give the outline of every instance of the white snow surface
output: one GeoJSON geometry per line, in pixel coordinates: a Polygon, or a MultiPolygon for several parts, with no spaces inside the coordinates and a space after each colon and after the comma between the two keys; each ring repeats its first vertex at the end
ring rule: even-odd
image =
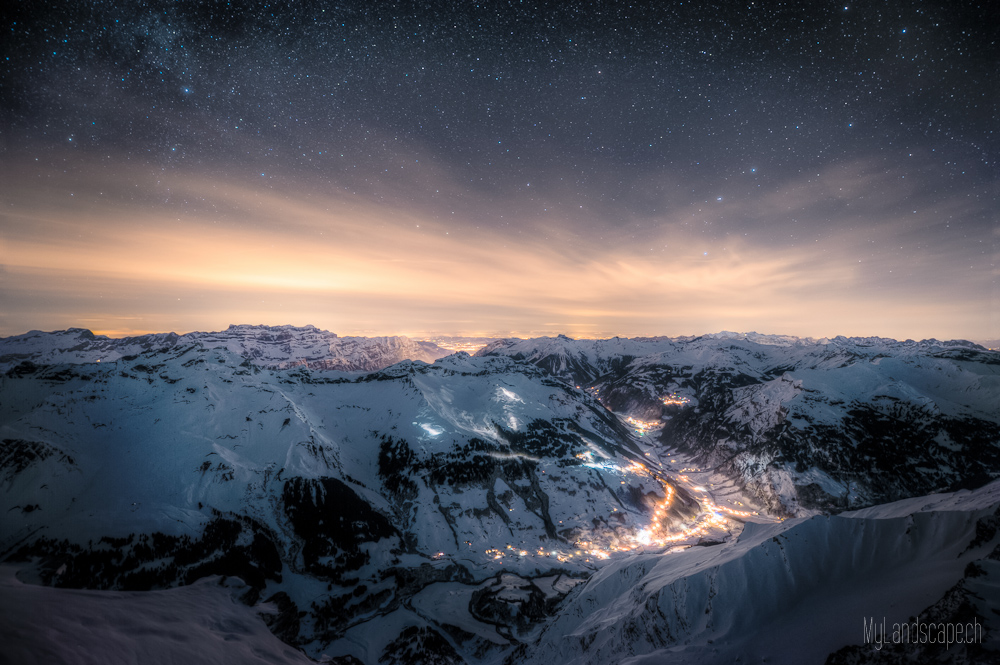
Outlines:
{"type": "Polygon", "coordinates": [[[349,371],[376,371],[406,359],[431,362],[452,352],[431,343],[414,341],[406,337],[339,337],[334,333],[307,326],[230,325],[227,330],[218,332],[194,332],[182,335],[173,333],[153,334],[122,338],[111,338],[78,328],[52,332],[31,331],[25,334],[0,339],[0,372],[24,361],[42,364],[108,362],[147,351],[189,345],[207,349],[223,348],[263,367],[285,368],[303,365],[318,369],[349,371]]]}
{"type": "MultiPolygon", "coordinates": [[[[760,662],[798,664],[822,663],[833,650],[863,641],[863,621],[873,617],[902,623],[932,603],[959,579],[965,566],[996,545],[997,538],[970,550],[964,549],[975,534],[977,518],[992,514],[1000,505],[1000,481],[977,490],[912,499],[833,517],[819,516],[776,524],[748,524],[739,538],[720,546],[698,547],[612,560],[569,595],[556,618],[531,640],[518,662],[552,665],[563,663],[705,663],[760,662]]],[[[233,599],[240,588],[224,588],[214,576],[183,588],[149,592],[116,592],[55,589],[21,584],[10,565],[0,567],[0,631],[4,646],[0,663],[92,663],[146,663],[305,663],[311,661],[270,635],[256,613],[269,607],[247,608],[233,599]]],[[[508,653],[505,639],[490,625],[476,621],[464,610],[472,593],[489,582],[470,586],[448,582],[429,585],[414,598],[412,610],[401,610],[350,631],[349,639],[324,651],[332,655],[351,653],[373,663],[385,644],[406,626],[441,620],[472,633],[489,645],[481,659],[465,654],[470,662],[501,663],[508,653]]],[[[545,589],[554,579],[545,577],[537,582],[545,589]]]]}
{"type": "Polygon", "coordinates": [[[599,570],[566,603],[532,652],[533,663],[706,663],[759,662],[796,664],[823,663],[829,654],[843,646],[863,643],[863,619],[884,618],[890,623],[904,622],[939,599],[961,576],[968,562],[982,557],[997,545],[998,537],[968,551],[966,547],[975,536],[977,518],[991,516],[1000,506],[1000,480],[978,490],[906,500],[847,514],[797,519],[778,524],[749,524],[737,540],[727,544],[617,560],[599,570]]]}
{"type": "Polygon", "coordinates": [[[224,664],[237,663],[268,665],[307,665],[314,662],[302,653],[278,640],[268,629],[257,613],[274,611],[269,607],[250,608],[233,597],[244,589],[239,579],[204,578],[189,586],[161,591],[134,592],[61,589],[24,584],[15,577],[16,567],[4,564],[0,569],[0,665],[129,665],[147,663],[162,665],[224,664]]]}
{"type": "MultiPolygon", "coordinates": [[[[872,484],[835,478],[815,464],[789,464],[774,456],[776,438],[786,426],[786,440],[818,441],[810,451],[824,458],[827,470],[837,468],[837,458],[850,458],[865,424],[864,419],[905,419],[911,431],[941,429],[962,420],[989,436],[983,423],[994,423],[1000,433],[1000,354],[968,341],[898,340],[874,337],[797,338],[788,336],[725,332],[696,337],[575,340],[567,337],[497,340],[478,352],[477,356],[506,356],[537,365],[552,373],[589,389],[617,412],[644,420],[658,420],[663,414],[662,398],[673,394],[686,400],[686,413],[706,413],[724,393],[726,408],[715,411],[698,436],[683,443],[699,450],[698,462],[709,465],[726,464],[752,488],[762,504],[796,516],[816,512],[799,504],[798,488],[814,485],[829,496],[852,505],[884,501],[899,494],[880,497],[872,484]],[[699,403],[707,393],[710,404],[699,403]]],[[[929,462],[927,490],[945,487],[959,478],[954,466],[929,462]]],[[[944,451],[960,451],[964,443],[942,431],[932,439],[944,451]]]]}
{"type": "MultiPolygon", "coordinates": [[[[651,521],[648,512],[626,502],[630,494],[662,496],[662,477],[694,496],[745,510],[748,499],[709,471],[683,473],[690,461],[609,426],[618,420],[585,392],[557,382],[523,361],[554,357],[554,370],[605,371],[612,359],[629,356],[634,369],[664,364],[760,373],[781,358],[790,368],[768,381],[736,390],[738,400],[726,415],[756,433],[807,413],[814,423],[835,412],[829,404],[810,401],[815,393],[844,399],[873,394],[926,402],[928,410],[995,417],[1000,374],[990,368],[928,354],[983,350],[970,343],[839,337],[822,341],[729,332],[696,338],[498,340],[476,355],[454,354],[427,366],[421,358],[385,365],[390,358],[426,349],[403,338],[347,339],[314,328],[233,326],[228,331],[109,340],[78,329],[0,339],[0,370],[22,363],[72,363],[27,382],[0,374],[0,437],[39,444],[46,451],[16,473],[0,468],[0,553],[39,534],[78,541],[137,532],[197,535],[214,510],[252,516],[280,535],[290,529],[280,512],[281,475],[340,479],[377,511],[412,533],[412,550],[396,558],[397,536],[370,544],[372,564],[358,573],[373,593],[387,583],[377,573],[388,566],[464,566],[475,582],[434,581],[392,612],[370,611],[332,645],[308,644],[311,656],[352,654],[374,664],[385,645],[408,626],[455,626],[477,637],[465,646],[448,639],[470,663],[502,663],[513,651],[509,638],[467,609],[473,593],[512,573],[551,598],[568,593],[553,618],[520,634],[526,663],[729,663],[733,660],[818,664],[839,647],[861,643],[863,617],[903,620],[938,600],[998,538],[967,550],[979,520],[1000,507],[1000,481],[977,490],[915,498],[832,517],[816,515],[778,522],[763,515],[729,523],[724,544],[614,553],[608,558],[563,558],[546,534],[546,515],[556,530],[594,531],[594,539],[632,536],[651,521]],[[421,471],[413,500],[395,502],[384,489],[378,461],[381,433],[405,439],[420,460],[450,454],[474,438],[497,441],[499,426],[522,435],[536,419],[582,437],[591,462],[570,467],[540,456],[534,483],[546,496],[545,511],[528,499],[529,481],[496,479],[489,487],[436,485],[421,471]],[[382,370],[366,377],[319,370],[382,370]],[[629,472],[637,459],[660,474],[629,472]]],[[[309,662],[271,636],[258,617],[214,581],[163,591],[126,593],[52,589],[21,585],[5,567],[0,574],[4,662],[77,662],[72,650],[109,654],[102,662],[309,662]]],[[[293,569],[295,546],[287,541],[281,583],[271,581],[261,597],[284,590],[305,610],[311,600],[345,592],[293,569]]],[[[840,491],[833,480],[811,469],[775,478],[775,484],[806,480],[840,491]]],[[[512,583],[498,595],[515,605],[524,590],[512,583]]],[[[522,451],[503,454],[512,459],[531,455],[522,451]]]]}
{"type": "MultiPolygon", "coordinates": [[[[776,403],[789,404],[801,389],[849,401],[862,395],[922,401],[945,413],[997,419],[1000,396],[1000,355],[968,341],[911,340],[901,341],[879,337],[816,339],[774,335],[725,332],[694,337],[617,338],[594,340],[575,340],[567,337],[496,340],[477,352],[477,356],[508,356],[540,365],[556,375],[568,376],[575,373],[594,381],[612,369],[613,363],[623,358],[628,361],[629,376],[634,385],[643,385],[643,370],[666,366],[760,376],[781,366],[788,370],[773,382],[787,381],[796,385],[796,394],[781,388],[776,403]],[[989,364],[963,362],[962,353],[982,353],[993,360],[989,364]]],[[[663,396],[662,391],[648,396],[654,401],[663,396]]]]}

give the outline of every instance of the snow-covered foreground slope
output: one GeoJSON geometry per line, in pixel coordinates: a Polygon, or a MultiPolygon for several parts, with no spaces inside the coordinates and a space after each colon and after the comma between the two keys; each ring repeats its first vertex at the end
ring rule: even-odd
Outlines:
{"type": "MultiPolygon", "coordinates": [[[[839,648],[865,642],[864,620],[902,624],[940,599],[963,578],[985,632],[984,648],[1000,649],[1000,495],[1000,481],[980,490],[900,502],[836,516],[814,516],[771,525],[749,524],[736,541],[713,547],[694,547],[663,555],[640,555],[608,564],[593,576],[568,601],[529,654],[539,662],[729,663],[733,662],[820,663],[839,648]]],[[[958,621],[956,616],[935,616],[934,621],[958,621]]],[[[956,659],[965,652],[953,644],[950,649],[956,659]]],[[[873,644],[859,652],[875,651],[873,644]]]]}
{"type": "MultiPolygon", "coordinates": [[[[734,543],[709,547],[695,547],[666,554],[642,554],[611,562],[572,592],[555,617],[531,640],[511,649],[493,626],[477,622],[474,610],[484,589],[528,598],[537,588],[548,594],[559,593],[560,578],[537,579],[532,587],[497,578],[481,584],[431,583],[413,598],[410,608],[348,633],[348,644],[334,644],[332,651],[352,652],[363,662],[474,662],[477,651],[461,656],[448,639],[427,626],[450,626],[447,635],[509,647],[486,662],[527,663],[719,663],[926,662],[983,663],[1000,661],[1000,482],[981,490],[880,506],[856,514],[795,520],[767,527],[749,526],[734,543]],[[885,621],[889,628],[898,623],[982,625],[982,640],[973,644],[934,645],[874,643],[865,626],[885,621]],[[380,661],[379,654],[412,655],[380,661]],[[401,640],[408,650],[391,648],[401,640]]],[[[103,663],[259,662],[294,663],[309,661],[269,633],[255,611],[272,618],[279,611],[275,601],[247,608],[235,600],[247,590],[238,581],[223,589],[213,577],[179,589],[145,592],[79,591],[23,585],[13,578],[13,567],[0,568],[0,635],[4,643],[0,663],[90,663],[97,655],[103,663]]]]}
{"type": "MultiPolygon", "coordinates": [[[[818,662],[837,649],[842,662],[863,662],[861,616],[893,619],[924,611],[991,618],[996,603],[997,487],[829,516],[843,508],[986,482],[1000,474],[997,355],[965,343],[892,343],[886,340],[810,340],[722,335],[676,340],[500,341],[473,357],[459,353],[434,362],[404,361],[367,374],[327,370],[346,357],[340,338],[308,328],[231,327],[229,331],[128,341],[91,340],[79,330],[0,340],[0,352],[10,368],[0,377],[0,559],[18,562],[20,579],[58,587],[137,591],[190,585],[209,575],[238,576],[247,583],[242,602],[268,608],[262,616],[276,636],[312,656],[353,657],[365,663],[469,662],[730,662],[740,652],[790,662],[818,662]]],[[[361,341],[357,357],[385,359],[378,341],[361,341]]]]}
{"type": "Polygon", "coordinates": [[[277,639],[267,628],[258,612],[272,611],[271,607],[250,608],[237,599],[241,583],[234,579],[206,578],[186,587],[163,591],[133,592],[56,589],[24,584],[15,578],[13,566],[0,566],[0,663],[7,665],[90,665],[98,662],[104,665],[129,665],[137,663],[225,665],[231,663],[270,665],[308,665],[312,661],[299,651],[277,639]]]}

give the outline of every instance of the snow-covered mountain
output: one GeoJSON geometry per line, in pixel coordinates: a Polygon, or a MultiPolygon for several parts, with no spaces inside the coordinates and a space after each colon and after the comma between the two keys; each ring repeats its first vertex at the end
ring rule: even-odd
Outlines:
{"type": "Polygon", "coordinates": [[[773,335],[723,333],[692,338],[573,340],[564,337],[529,340],[498,340],[477,355],[509,357],[529,362],[595,393],[613,411],[658,424],[654,434],[663,451],[691,454],[700,465],[716,469],[735,479],[772,513],[794,515],[864,506],[937,491],[982,485],[1000,473],[1000,354],[965,341],[898,341],[879,338],[800,339],[773,335]]]}
{"type": "Polygon", "coordinates": [[[727,531],[708,523],[713,515],[682,487],[667,490],[659,468],[654,470],[618,419],[585,393],[549,379],[537,368],[503,358],[474,359],[460,353],[432,365],[409,361],[362,376],[306,369],[264,370],[227,349],[179,344],[108,362],[71,365],[19,364],[0,380],[0,401],[3,405],[3,552],[41,558],[40,580],[57,586],[138,589],[188,583],[208,574],[238,574],[260,594],[284,605],[288,623],[281,636],[317,651],[376,625],[414,616],[414,596],[432,583],[467,583],[497,577],[499,600],[487,593],[479,602],[485,649],[506,646],[546,614],[501,619],[511,612],[501,590],[544,575],[549,603],[566,593],[613,550],[635,548],[655,505],[672,496],[658,519],[680,521],[701,534],[727,531]]]}
{"type": "Polygon", "coordinates": [[[496,341],[473,358],[461,352],[429,363],[410,359],[363,374],[357,370],[413,348],[397,338],[347,341],[314,328],[232,326],[228,331],[110,340],[77,330],[0,339],[0,515],[0,559],[19,562],[21,579],[58,587],[121,590],[170,589],[211,575],[238,576],[248,585],[238,594],[282,640],[310,654],[366,663],[454,662],[729,662],[745,649],[777,662],[818,662],[836,650],[845,663],[860,658],[861,614],[901,616],[962,606],[986,622],[997,603],[998,485],[832,516],[845,508],[985,483],[998,476],[1000,355],[967,343],[819,340],[726,334],[697,338],[576,341],[567,338],[496,341]],[[765,642],[787,626],[801,630],[801,639],[780,653],[765,642]],[[894,466],[880,467],[874,444],[895,444],[894,466]],[[830,623],[823,635],[805,630],[812,616],[830,623]],[[883,429],[866,430],[868,413],[885,414],[883,429]],[[921,579],[904,594],[902,580],[921,579]]]}
{"type": "Polygon", "coordinates": [[[344,337],[312,327],[245,325],[231,325],[227,330],[220,332],[194,332],[183,335],[168,333],[119,338],[110,338],[77,328],[49,333],[34,331],[22,335],[0,339],[0,372],[25,361],[41,364],[105,362],[154,350],[164,350],[191,345],[206,349],[224,348],[262,367],[285,368],[297,366],[344,371],[376,371],[404,360],[418,360],[430,363],[449,354],[448,350],[428,342],[414,341],[404,337],[344,337]]]}
{"type": "Polygon", "coordinates": [[[997,530],[1000,513],[1000,480],[980,490],[912,499],[840,515],[793,519],[777,524],[749,523],[736,540],[716,547],[694,547],[667,554],[642,554],[610,563],[595,574],[567,602],[536,643],[520,652],[540,663],[617,662],[660,664],[757,662],[797,664],[830,661],[839,663],[896,662],[988,663],[1000,660],[1000,535],[997,530]],[[922,624],[963,623],[977,616],[986,637],[981,643],[934,649],[926,644],[899,644],[893,658],[879,659],[883,645],[864,642],[864,620],[912,625],[916,616],[922,624]]]}
{"type": "Polygon", "coordinates": [[[0,662],[21,665],[73,665],[99,662],[105,665],[124,665],[130,663],[196,663],[200,665],[227,665],[233,662],[250,665],[309,665],[314,662],[290,645],[283,643],[270,632],[258,612],[278,613],[276,606],[260,605],[256,610],[237,600],[246,588],[237,578],[208,577],[182,588],[143,592],[78,590],[51,588],[21,582],[15,577],[16,567],[0,565],[0,614],[2,618],[0,662]]]}

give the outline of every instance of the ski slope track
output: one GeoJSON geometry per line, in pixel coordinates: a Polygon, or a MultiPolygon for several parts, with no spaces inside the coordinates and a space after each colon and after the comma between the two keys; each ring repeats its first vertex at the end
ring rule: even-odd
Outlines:
{"type": "Polygon", "coordinates": [[[941,654],[926,646],[888,646],[880,653],[863,644],[862,619],[980,621],[987,637],[981,644],[950,646],[953,662],[995,662],[1000,644],[1000,355],[970,343],[846,338],[817,340],[730,333],[689,338],[496,340],[473,356],[402,338],[344,338],[308,327],[232,326],[225,332],[110,339],[77,329],[0,339],[0,538],[3,627],[21,662],[71,661],[47,647],[41,617],[50,615],[53,629],[103,653],[106,662],[129,662],[165,635],[189,635],[222,663],[228,641],[236,653],[286,663],[308,658],[347,663],[609,663],[834,662],[934,662],[941,654]],[[103,613],[118,617],[127,606],[133,631],[93,622],[109,641],[84,640],[76,615],[103,613]],[[159,632],[142,618],[170,626],[159,632]]]}

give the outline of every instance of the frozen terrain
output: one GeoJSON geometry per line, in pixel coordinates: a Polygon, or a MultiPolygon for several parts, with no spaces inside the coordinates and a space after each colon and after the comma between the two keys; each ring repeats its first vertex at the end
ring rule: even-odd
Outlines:
{"type": "MultiPolygon", "coordinates": [[[[364,663],[453,662],[732,662],[738,653],[773,662],[822,662],[833,652],[844,662],[865,662],[861,618],[972,612],[993,631],[998,601],[996,569],[1000,447],[1000,355],[966,342],[900,342],[878,339],[813,340],[727,333],[696,338],[498,340],[470,357],[395,338],[343,338],[311,328],[232,326],[226,331],[112,340],[76,330],[0,339],[0,553],[22,580],[59,589],[6,585],[31,603],[49,603],[41,592],[68,594],[62,604],[113,602],[112,590],[152,594],[168,606],[190,589],[239,606],[232,611],[312,658],[357,659],[364,663]],[[219,575],[242,579],[239,593],[197,580],[219,575]]],[[[249,632],[239,648],[294,657],[249,632]]],[[[990,640],[962,654],[974,661],[998,646],[990,640]]]]}
{"type": "Polygon", "coordinates": [[[529,340],[497,340],[476,355],[511,357],[543,368],[550,373],[589,388],[611,410],[662,425],[657,441],[666,449],[691,455],[702,466],[718,469],[739,483],[757,502],[775,514],[795,515],[839,510],[948,489],[978,486],[995,477],[1000,465],[997,431],[1000,423],[1000,354],[967,341],[899,341],[879,338],[802,339],[772,335],[722,333],[692,338],[573,340],[564,337],[529,340]]]}
{"type": "Polygon", "coordinates": [[[214,664],[241,663],[267,665],[304,665],[313,662],[299,651],[277,639],[267,628],[258,612],[271,611],[267,606],[249,607],[237,599],[243,583],[236,579],[204,578],[189,586],[161,591],[136,592],[59,589],[24,584],[16,579],[13,567],[4,565],[0,570],[0,663],[14,665],[87,665],[98,661],[105,665],[141,663],[214,664]]]}
{"type": "Polygon", "coordinates": [[[375,371],[404,360],[418,360],[430,362],[447,355],[449,351],[430,342],[411,340],[405,337],[341,337],[314,327],[233,325],[223,332],[194,332],[183,335],[168,333],[121,338],[109,338],[80,328],[49,333],[36,331],[0,340],[0,371],[25,361],[42,364],[107,362],[149,351],[165,351],[177,346],[183,347],[193,345],[206,349],[225,349],[261,366],[279,368],[300,366],[343,371],[375,371]]]}

